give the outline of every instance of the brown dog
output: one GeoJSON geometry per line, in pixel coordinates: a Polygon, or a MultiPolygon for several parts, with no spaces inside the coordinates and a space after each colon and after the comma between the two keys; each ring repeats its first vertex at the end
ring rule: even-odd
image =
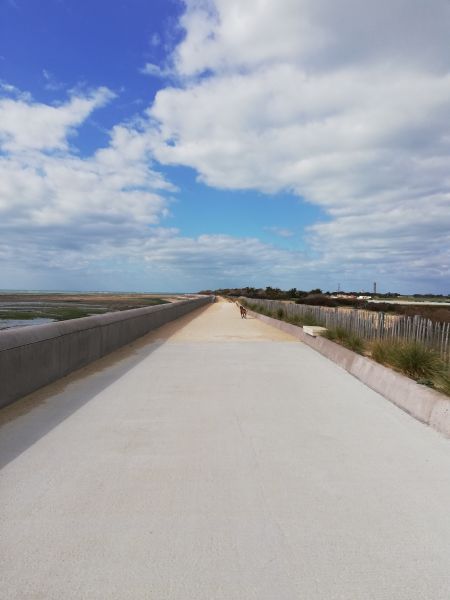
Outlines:
{"type": "Polygon", "coordinates": [[[239,306],[240,310],[241,318],[246,318],[247,314],[247,312],[246,308],[245,308],[241,305],[239,306]]]}

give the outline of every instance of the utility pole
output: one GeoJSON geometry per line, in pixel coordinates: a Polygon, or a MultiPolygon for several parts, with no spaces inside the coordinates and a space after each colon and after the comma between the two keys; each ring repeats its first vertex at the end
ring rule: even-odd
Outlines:
{"type": "Polygon", "coordinates": [[[376,295],[377,291],[377,284],[378,283],[374,282],[373,287],[373,294],[376,295]]]}

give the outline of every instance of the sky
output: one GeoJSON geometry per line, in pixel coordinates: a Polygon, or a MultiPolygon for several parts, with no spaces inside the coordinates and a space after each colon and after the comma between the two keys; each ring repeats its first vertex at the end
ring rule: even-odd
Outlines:
{"type": "Polygon", "coordinates": [[[239,286],[370,290],[376,280],[378,291],[450,294],[450,0],[145,0],[0,0],[0,289],[110,290],[115,291],[194,291],[239,286]]]}

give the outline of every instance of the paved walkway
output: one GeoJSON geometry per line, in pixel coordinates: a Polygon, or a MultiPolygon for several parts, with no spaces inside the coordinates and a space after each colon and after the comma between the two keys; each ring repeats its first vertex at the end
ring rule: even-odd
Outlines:
{"type": "Polygon", "coordinates": [[[448,600],[450,596],[450,443],[434,431],[423,426],[308,347],[255,319],[241,320],[235,305],[221,303],[204,308],[2,411],[1,534],[3,552],[1,598],[16,600],[448,600]]]}

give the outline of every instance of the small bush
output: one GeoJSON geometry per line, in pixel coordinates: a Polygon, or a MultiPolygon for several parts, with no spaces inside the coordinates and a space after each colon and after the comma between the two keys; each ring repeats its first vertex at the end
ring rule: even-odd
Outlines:
{"type": "Polygon", "coordinates": [[[351,350],[357,353],[362,354],[364,354],[363,353],[365,349],[365,345],[362,339],[356,335],[354,334],[350,334],[345,341],[344,344],[347,347],[351,350]]]}
{"type": "Polygon", "coordinates": [[[327,338],[333,341],[336,341],[340,343],[344,343],[347,342],[350,335],[347,331],[347,330],[342,327],[337,327],[335,328],[329,328],[325,334],[327,338]]]}
{"type": "Polygon", "coordinates": [[[328,339],[329,340],[334,341],[338,338],[337,337],[335,329],[326,329],[328,330],[324,333],[324,337],[328,339]]]}
{"type": "Polygon", "coordinates": [[[436,352],[425,347],[418,343],[414,342],[400,345],[394,352],[391,359],[394,365],[405,374],[414,379],[431,379],[433,380],[441,375],[443,369],[443,365],[439,356],[436,352]]]}
{"type": "Polygon", "coordinates": [[[309,311],[305,313],[306,314],[300,316],[300,320],[302,324],[303,325],[310,326],[319,325],[318,321],[316,319],[311,311],[309,311]]]}
{"type": "Polygon", "coordinates": [[[277,309],[276,314],[278,319],[283,319],[285,315],[285,311],[281,307],[277,309]]]}
{"type": "Polygon", "coordinates": [[[328,329],[325,333],[325,337],[330,340],[339,343],[344,346],[351,350],[362,355],[365,349],[365,344],[363,340],[358,336],[354,334],[349,332],[342,327],[338,327],[333,329],[328,329]]]}
{"type": "Polygon", "coordinates": [[[345,341],[348,339],[349,334],[345,328],[339,326],[335,328],[335,332],[336,338],[337,339],[344,342],[345,341]]]}
{"type": "Polygon", "coordinates": [[[294,325],[299,326],[301,325],[301,321],[298,315],[294,315],[288,318],[289,323],[290,323],[294,325]]]}
{"type": "Polygon", "coordinates": [[[405,343],[384,340],[376,342],[372,345],[372,350],[371,354],[373,359],[382,364],[393,367],[412,379],[416,380],[419,384],[434,388],[445,394],[450,395],[450,367],[446,365],[435,351],[428,348],[417,342],[405,343]]]}
{"type": "Polygon", "coordinates": [[[372,349],[371,354],[373,359],[377,362],[384,365],[388,364],[392,364],[395,353],[398,352],[399,345],[397,342],[385,340],[381,340],[376,342],[372,345],[372,349]]]}

